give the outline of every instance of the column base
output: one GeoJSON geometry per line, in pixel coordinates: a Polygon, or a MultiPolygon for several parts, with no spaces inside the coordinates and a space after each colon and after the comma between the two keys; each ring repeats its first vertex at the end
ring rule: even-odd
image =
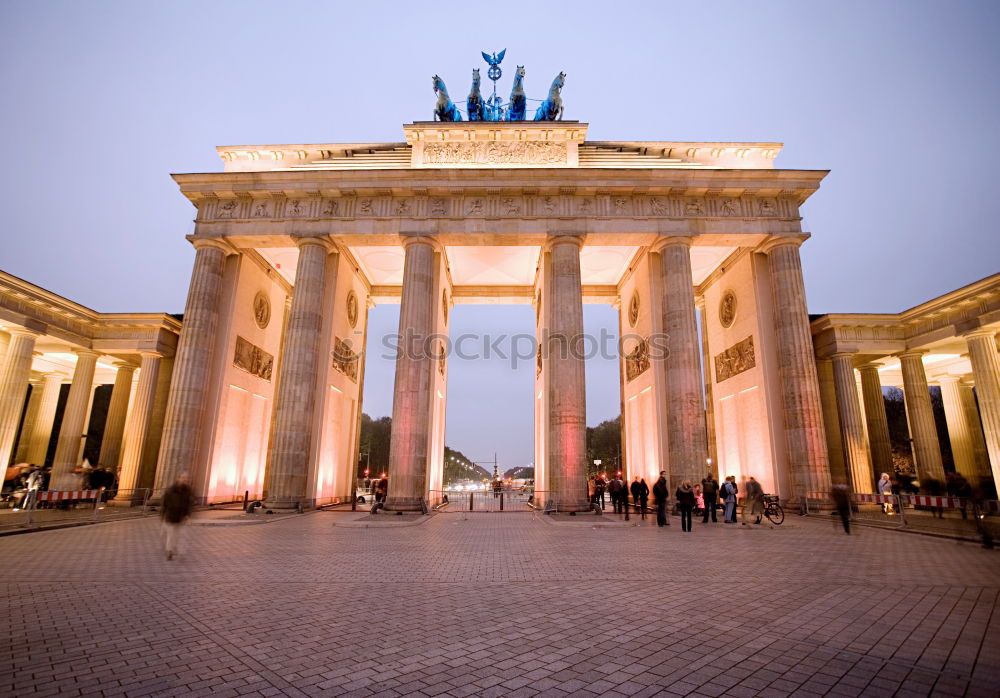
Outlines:
{"type": "Polygon", "coordinates": [[[385,501],[383,511],[387,512],[418,513],[423,513],[426,505],[422,497],[394,497],[389,495],[385,501]]]}
{"type": "Polygon", "coordinates": [[[570,513],[575,512],[580,513],[584,513],[592,511],[592,506],[587,500],[576,500],[578,501],[564,502],[556,502],[555,511],[562,513],[570,513]]]}
{"type": "Polygon", "coordinates": [[[272,510],[277,512],[286,513],[310,510],[315,508],[315,500],[309,500],[272,499],[274,500],[264,500],[262,509],[267,510],[272,510]]]}

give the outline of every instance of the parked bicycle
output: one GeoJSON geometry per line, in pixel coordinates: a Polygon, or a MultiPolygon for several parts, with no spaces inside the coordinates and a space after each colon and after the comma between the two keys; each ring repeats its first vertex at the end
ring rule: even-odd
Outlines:
{"type": "Polygon", "coordinates": [[[772,524],[780,525],[784,520],[784,512],[780,504],[778,495],[764,495],[763,499],[764,505],[763,513],[772,524]]]}

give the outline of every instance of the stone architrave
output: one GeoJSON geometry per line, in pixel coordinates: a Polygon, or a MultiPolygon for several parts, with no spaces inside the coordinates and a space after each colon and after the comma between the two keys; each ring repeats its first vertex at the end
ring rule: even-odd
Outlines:
{"type": "Polygon", "coordinates": [[[703,379],[691,264],[691,237],[669,237],[657,242],[651,250],[660,254],[663,290],[663,331],[667,338],[669,353],[665,360],[667,412],[667,441],[668,451],[667,468],[671,493],[683,481],[699,482],[706,472],[708,451],[703,393],[703,379]]]}
{"type": "Polygon", "coordinates": [[[851,486],[855,493],[873,493],[873,474],[869,454],[868,442],[865,434],[853,365],[853,353],[837,353],[832,356],[842,444],[851,486]]]}
{"type": "Polygon", "coordinates": [[[25,462],[41,466],[45,460],[50,442],[63,378],[63,374],[56,372],[51,372],[43,374],[43,382],[39,387],[41,395],[39,406],[33,423],[29,440],[29,446],[25,456],[25,462]]]}
{"type": "Polygon", "coordinates": [[[11,336],[5,359],[0,369],[0,462],[5,467],[11,458],[27,392],[34,349],[37,333],[29,330],[15,329],[10,332],[11,336]]]}
{"type": "Polygon", "coordinates": [[[782,412],[790,478],[793,496],[797,498],[807,495],[825,497],[831,486],[822,410],[799,251],[803,236],[774,237],[761,248],[769,257],[772,295],[772,310],[781,385],[782,412]]]}
{"type": "Polygon", "coordinates": [[[270,508],[294,508],[307,506],[308,480],[311,458],[312,429],[315,419],[318,377],[329,359],[321,355],[319,350],[325,310],[324,303],[328,286],[336,284],[336,271],[329,269],[329,256],[336,253],[336,249],[327,239],[319,237],[300,237],[295,240],[299,250],[290,314],[284,333],[283,358],[281,362],[272,433],[265,479],[266,505],[270,508]]]}
{"type": "Polygon", "coordinates": [[[77,360],[69,393],[65,406],[53,461],[50,489],[55,490],[75,489],[82,484],[73,472],[80,464],[80,451],[93,394],[93,385],[96,363],[101,353],[89,350],[77,350],[77,360]]]}
{"type": "Polygon", "coordinates": [[[557,510],[563,512],[588,511],[586,435],[586,395],[583,344],[584,337],[580,254],[583,238],[571,235],[559,235],[550,238],[551,271],[547,325],[542,334],[545,343],[548,393],[548,412],[547,467],[550,486],[554,493],[557,510]]]}
{"type": "Polygon", "coordinates": [[[427,484],[427,463],[431,417],[429,409],[432,380],[436,359],[426,348],[426,339],[434,332],[437,301],[435,290],[435,240],[426,236],[408,236],[403,239],[405,253],[394,390],[388,475],[389,487],[385,507],[389,511],[414,512],[421,511],[427,484]]]}
{"type": "Polygon", "coordinates": [[[191,474],[196,495],[203,496],[199,458],[201,438],[205,420],[206,400],[209,387],[213,353],[219,317],[219,307],[225,260],[230,251],[224,243],[213,240],[195,240],[196,255],[184,315],[184,321],[175,358],[170,392],[165,414],[163,432],[154,488],[158,493],[169,486],[183,473],[191,474]]]}
{"type": "Polygon", "coordinates": [[[893,474],[893,467],[891,445],[882,387],[877,365],[868,364],[859,368],[861,379],[865,416],[872,463],[876,476],[884,473],[893,474]]]}
{"type": "Polygon", "coordinates": [[[118,476],[118,501],[138,501],[136,490],[156,397],[156,391],[161,359],[161,354],[153,352],[144,352],[141,356],[138,380],[133,401],[126,420],[118,476]]]}
{"type": "Polygon", "coordinates": [[[132,388],[132,382],[135,366],[126,362],[116,362],[117,371],[106,418],[98,464],[112,471],[118,470],[125,425],[132,388]]]}
{"type": "Polygon", "coordinates": [[[1000,483],[1000,357],[993,330],[980,330],[966,335],[976,388],[987,449],[994,483],[1000,483]]]}
{"type": "Polygon", "coordinates": [[[944,482],[945,477],[939,441],[923,363],[921,357],[925,352],[917,350],[905,352],[899,355],[904,386],[904,401],[918,480],[932,478],[944,482]]]}

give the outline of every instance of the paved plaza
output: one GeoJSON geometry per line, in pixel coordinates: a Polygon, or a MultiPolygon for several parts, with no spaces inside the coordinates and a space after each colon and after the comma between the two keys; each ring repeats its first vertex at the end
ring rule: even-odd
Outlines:
{"type": "Polygon", "coordinates": [[[312,696],[317,695],[643,696],[658,695],[748,696],[951,695],[995,696],[1000,675],[1000,555],[971,544],[867,528],[848,538],[827,522],[792,518],[777,529],[695,525],[694,533],[682,534],[676,518],[670,528],[553,523],[529,514],[440,514],[421,525],[387,528],[345,527],[361,514],[318,512],[257,525],[188,526],[186,552],[170,563],[160,553],[158,521],[150,518],[0,538],[7,641],[0,665],[0,695],[312,696]]]}

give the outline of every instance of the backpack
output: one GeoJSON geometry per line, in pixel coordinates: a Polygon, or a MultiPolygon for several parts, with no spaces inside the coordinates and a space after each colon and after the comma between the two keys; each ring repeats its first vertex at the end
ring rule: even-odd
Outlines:
{"type": "Polygon", "coordinates": [[[702,489],[703,495],[708,496],[714,496],[718,493],[717,483],[713,480],[707,479],[702,481],[702,489]]]}

